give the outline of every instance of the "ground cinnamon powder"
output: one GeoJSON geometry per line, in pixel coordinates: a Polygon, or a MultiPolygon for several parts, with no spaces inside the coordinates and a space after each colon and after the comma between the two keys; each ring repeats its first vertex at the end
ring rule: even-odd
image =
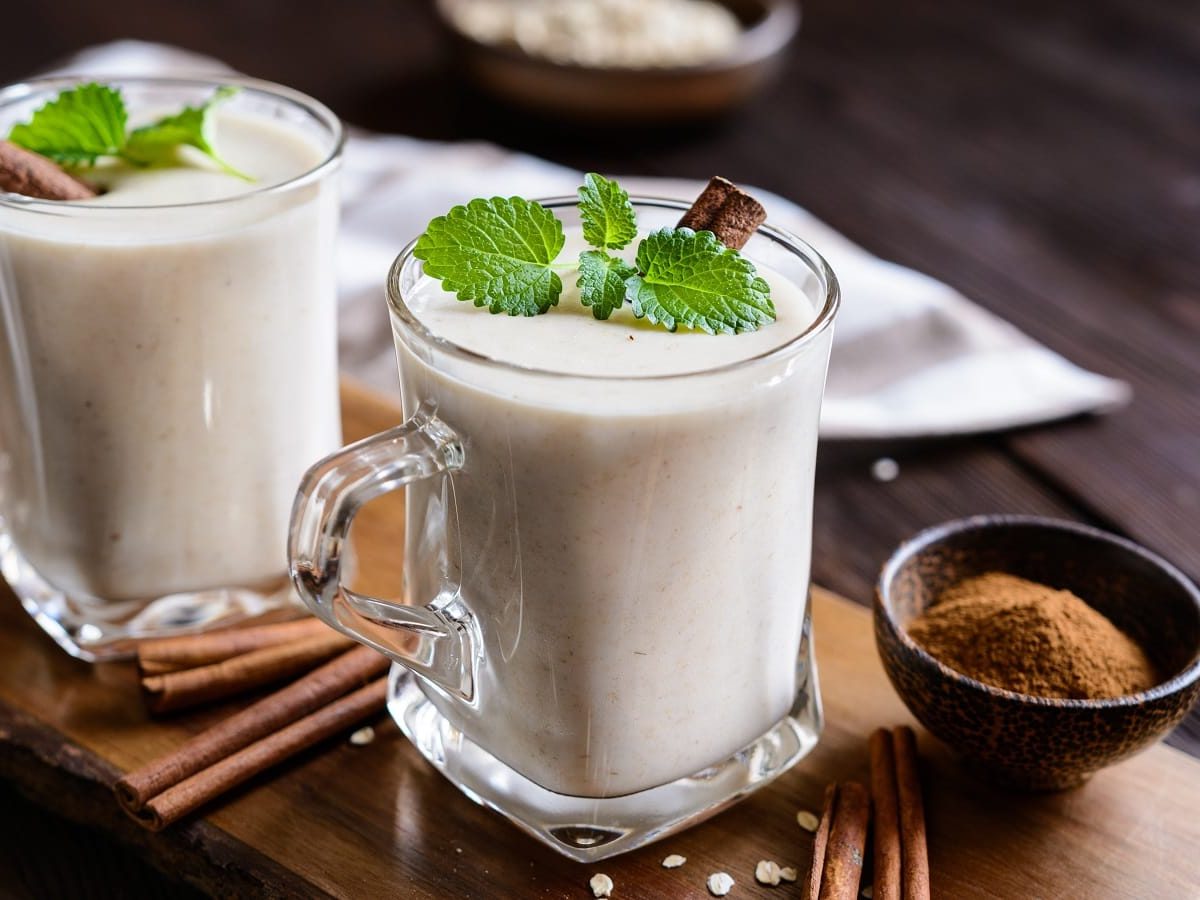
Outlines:
{"type": "Polygon", "coordinates": [[[987,684],[1030,695],[1057,698],[1093,699],[1118,696],[1146,690],[1157,682],[1157,673],[1141,647],[1099,612],[1073,594],[997,571],[963,580],[943,592],[929,609],[909,626],[908,633],[932,655],[954,669],[987,684]]]}

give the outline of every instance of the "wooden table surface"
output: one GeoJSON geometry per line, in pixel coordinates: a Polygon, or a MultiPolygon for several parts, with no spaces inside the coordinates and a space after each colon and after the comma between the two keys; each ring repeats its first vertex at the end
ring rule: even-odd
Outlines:
{"type": "MultiPolygon", "coordinates": [[[[796,827],[796,810],[819,808],[826,782],[867,778],[867,736],[875,727],[913,721],[888,683],[875,650],[870,614],[861,606],[818,588],[813,594],[813,627],[826,726],[816,750],[777,781],[711,820],[661,842],[601,863],[580,865],[553,852],[466,798],[426,763],[389,720],[378,722],[375,742],[354,748],[340,735],[159,834],[147,834],[119,811],[110,789],[117,775],[152,760],[243,703],[154,720],[143,709],[132,663],[87,666],[56,651],[8,593],[0,589],[0,768],[0,776],[44,806],[137,850],[140,859],[205,892],[229,896],[406,898],[587,897],[589,877],[602,871],[614,880],[617,898],[703,898],[707,873],[726,870],[738,882],[734,898],[796,898],[800,884],[763,887],[754,883],[754,866],[763,858],[807,870],[813,837],[796,827]],[[667,871],[659,863],[670,852],[687,857],[685,868],[667,871]]],[[[989,787],[967,774],[944,746],[922,731],[920,741],[934,898],[1154,898],[1186,896],[1200,881],[1200,816],[1200,761],[1162,744],[1101,773],[1080,790],[1032,796],[989,787]]],[[[404,499],[395,493],[369,504],[356,520],[352,535],[359,571],[354,584],[365,592],[388,597],[400,583],[404,499]]],[[[150,875],[135,881],[105,860],[85,869],[60,863],[52,875],[26,879],[34,896],[135,895],[161,887],[150,875]]],[[[391,401],[349,386],[343,392],[343,416],[349,441],[383,430],[401,419],[391,401]]]]}
{"type": "MultiPolygon", "coordinates": [[[[582,168],[704,178],[717,171],[792,198],[871,251],[937,276],[1080,364],[1131,382],[1136,400],[1117,414],[998,435],[940,441],[822,444],[818,480],[815,578],[846,596],[865,602],[880,561],[905,535],[945,518],[981,512],[1038,512],[1091,522],[1144,543],[1200,578],[1200,171],[1200,7],[1190,0],[1099,0],[1095,2],[807,0],[803,28],[779,83],[731,120],[716,126],[615,138],[514,117],[465,89],[456,79],[426,3],[413,0],[359,0],[345,4],[274,0],[163,4],[157,0],[74,1],[7,8],[5,53],[0,54],[0,81],[13,80],[89,43],[129,36],[172,42],[221,57],[243,71],[295,86],[323,100],[349,121],[372,128],[442,139],[484,138],[582,168]],[[871,479],[870,463],[884,454],[899,460],[900,476],[888,484],[871,479]]],[[[1200,722],[1195,714],[1169,741],[1193,754],[1200,753],[1200,722]]]]}

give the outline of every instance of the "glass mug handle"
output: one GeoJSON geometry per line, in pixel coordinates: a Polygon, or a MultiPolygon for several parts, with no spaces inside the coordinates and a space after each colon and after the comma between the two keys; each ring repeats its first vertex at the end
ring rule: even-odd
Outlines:
{"type": "Polygon", "coordinates": [[[446,601],[438,600],[420,608],[356,593],[341,583],[342,556],[350,526],[359,508],[371,500],[407,484],[461,468],[465,455],[458,435],[424,405],[404,424],[351,444],[313,465],[303,477],[292,511],[288,547],[290,575],[303,601],[315,615],[340,632],[381,652],[454,695],[470,701],[473,695],[477,637],[475,620],[457,595],[446,601]]]}

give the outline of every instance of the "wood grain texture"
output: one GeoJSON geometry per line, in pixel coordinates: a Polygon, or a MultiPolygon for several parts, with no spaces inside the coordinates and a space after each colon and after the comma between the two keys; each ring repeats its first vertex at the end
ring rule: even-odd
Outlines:
{"type": "MultiPolygon", "coordinates": [[[[705,897],[704,877],[718,869],[734,876],[739,897],[798,897],[799,884],[768,888],[754,883],[754,866],[764,857],[806,871],[813,838],[794,822],[797,809],[818,809],[827,781],[867,778],[867,736],[873,727],[911,721],[881,671],[866,610],[819,589],[814,596],[815,641],[827,718],[826,733],[813,755],[769,788],[707,823],[657,845],[602,864],[582,866],[559,857],[461,795],[419,757],[389,721],[378,724],[376,742],[357,748],[338,738],[239,791],[211,809],[205,818],[153,836],[145,833],[121,814],[106,788],[119,774],[172,748],[234,707],[153,722],[142,712],[133,664],[83,665],[63,655],[5,593],[0,602],[0,774],[46,808],[92,825],[133,846],[151,863],[213,894],[254,896],[587,897],[587,879],[598,870],[610,874],[623,897],[705,897]],[[659,863],[668,852],[688,857],[685,867],[666,871],[659,863]]],[[[921,733],[934,896],[959,898],[1037,896],[1147,897],[1180,896],[1200,881],[1200,817],[1200,763],[1163,745],[1097,776],[1083,789],[1062,795],[1020,796],[973,782],[945,750],[921,733]]],[[[396,497],[366,509],[354,528],[364,588],[383,591],[398,581],[402,530],[396,497]]],[[[343,393],[348,441],[395,424],[397,411],[350,384],[343,393]]]]}
{"type": "MultiPolygon", "coordinates": [[[[772,190],[802,204],[869,250],[937,276],[1081,364],[1129,380],[1136,390],[1135,404],[1117,414],[995,437],[915,444],[821,445],[814,572],[821,583],[862,602],[884,556],[914,530],[952,516],[990,512],[1044,513],[1087,521],[1139,540],[1200,578],[1200,542],[1194,534],[1200,503],[1200,265],[1195,239],[1200,222],[1200,6],[1187,0],[1042,1],[804,0],[804,23],[778,83],[730,120],[700,127],[613,133],[517,116],[463,85],[426,1],[358,0],[352,4],[321,4],[314,0],[165,4],[156,0],[64,1],[53,4],[13,4],[5,20],[12,33],[27,36],[0,53],[0,81],[17,79],[86,44],[130,36],[175,43],[222,58],[242,71],[292,85],[323,100],[348,121],[378,130],[449,140],[484,138],[588,170],[707,178],[715,173],[772,190]],[[901,478],[882,486],[869,478],[870,461],[881,454],[901,459],[901,478]]],[[[1171,740],[1200,753],[1200,718],[1193,714],[1171,740]]]]}

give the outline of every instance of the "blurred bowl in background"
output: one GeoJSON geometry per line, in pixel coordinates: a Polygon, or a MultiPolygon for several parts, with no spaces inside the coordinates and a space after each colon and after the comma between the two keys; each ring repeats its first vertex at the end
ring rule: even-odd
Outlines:
{"type": "Polygon", "coordinates": [[[781,67],[783,52],[800,27],[800,5],[794,0],[718,0],[736,16],[742,27],[731,52],[717,59],[694,65],[635,68],[595,66],[553,61],[529,54],[513,43],[488,43],[468,35],[457,26],[449,10],[454,0],[437,0],[438,13],[455,47],[455,63],[479,88],[512,105],[545,115],[592,122],[678,122],[712,117],[734,109],[772,80],[781,67]]]}

